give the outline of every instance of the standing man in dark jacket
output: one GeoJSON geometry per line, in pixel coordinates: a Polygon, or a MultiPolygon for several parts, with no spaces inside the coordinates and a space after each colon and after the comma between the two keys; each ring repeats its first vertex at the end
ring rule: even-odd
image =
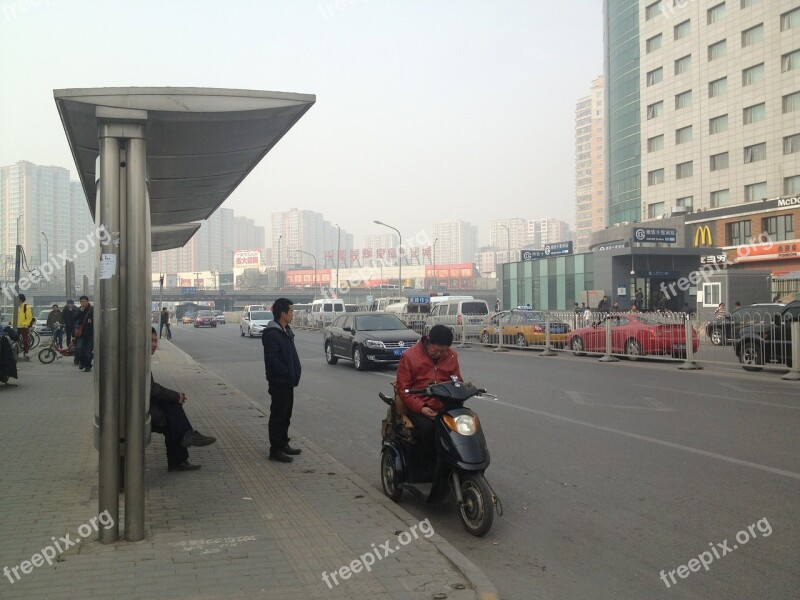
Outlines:
{"type": "Polygon", "coordinates": [[[94,322],[93,307],[89,302],[88,297],[84,295],[79,298],[81,308],[79,316],[77,320],[80,333],[78,336],[76,356],[78,356],[79,370],[86,372],[91,372],[93,355],[93,330],[94,322]]]}
{"type": "Polygon", "coordinates": [[[270,416],[268,425],[270,449],[268,459],[287,463],[293,461],[292,456],[300,454],[302,450],[290,447],[288,434],[293,406],[293,390],[299,384],[301,373],[301,366],[294,342],[294,333],[289,326],[294,316],[293,302],[285,298],[279,298],[273,304],[272,309],[274,320],[269,322],[262,335],[262,341],[268,392],[271,397],[270,416]]]}
{"type": "MultiPolygon", "coordinates": [[[[61,321],[64,326],[64,331],[66,335],[66,347],[69,347],[72,341],[74,330],[78,322],[79,314],[80,314],[75,305],[73,299],[68,299],[61,315],[61,321]]],[[[74,355],[74,364],[78,365],[78,357],[76,352],[74,355]]]]}

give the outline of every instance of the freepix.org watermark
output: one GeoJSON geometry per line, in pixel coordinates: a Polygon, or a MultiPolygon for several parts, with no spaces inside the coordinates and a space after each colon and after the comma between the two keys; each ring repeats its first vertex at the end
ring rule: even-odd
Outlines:
{"type": "Polygon", "coordinates": [[[676,573],[678,578],[685,579],[693,572],[699,572],[701,568],[708,572],[711,564],[716,560],[720,559],[733,551],[746,544],[751,540],[758,538],[757,531],[764,537],[769,537],[772,533],[772,528],[765,516],[737,533],[735,537],[736,543],[731,546],[726,538],[720,543],[708,543],[710,549],[700,553],[696,558],[692,558],[685,564],[680,565],[676,568],[668,571],[662,570],[659,576],[667,588],[677,584],[676,573]]]}
{"type": "Polygon", "coordinates": [[[353,561],[348,565],[343,566],[335,571],[322,573],[322,579],[327,585],[330,590],[341,582],[337,579],[345,580],[365,569],[368,573],[376,562],[400,550],[402,546],[408,545],[413,540],[419,539],[419,533],[427,539],[435,533],[428,519],[426,519],[412,526],[409,531],[401,532],[395,540],[387,540],[376,547],[375,543],[371,544],[371,550],[353,561]],[[393,545],[394,541],[398,542],[393,545]]]}
{"type": "Polygon", "coordinates": [[[11,301],[21,292],[26,291],[43,280],[49,282],[53,274],[63,269],[69,260],[73,260],[82,254],[96,247],[98,242],[102,246],[106,246],[112,243],[119,246],[119,232],[110,233],[103,224],[97,229],[75,243],[73,253],[70,257],[68,249],[56,255],[51,254],[45,262],[31,271],[29,275],[21,277],[18,286],[13,283],[6,286],[3,291],[6,297],[11,301]]]}
{"type": "Polygon", "coordinates": [[[69,532],[58,539],[51,537],[52,544],[44,547],[40,552],[33,554],[30,560],[23,560],[20,564],[13,567],[3,566],[3,573],[12,585],[21,579],[22,575],[30,574],[34,568],[43,566],[45,562],[49,565],[53,565],[53,560],[62,553],[99,531],[101,524],[106,530],[114,526],[114,521],[107,510],[78,527],[78,535],[74,539],[69,532]]]}

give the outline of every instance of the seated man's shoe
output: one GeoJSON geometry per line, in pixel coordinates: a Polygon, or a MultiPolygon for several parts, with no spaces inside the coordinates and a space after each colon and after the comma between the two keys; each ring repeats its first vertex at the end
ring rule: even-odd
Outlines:
{"type": "Polygon", "coordinates": [[[193,464],[188,461],[183,462],[177,465],[169,466],[167,471],[192,471],[200,469],[201,465],[197,464],[193,464]]]}
{"type": "Polygon", "coordinates": [[[216,438],[204,435],[195,430],[188,432],[184,435],[181,443],[182,447],[187,448],[193,446],[199,446],[197,447],[207,446],[216,442],[216,438]]]}
{"type": "Polygon", "coordinates": [[[284,452],[284,449],[271,449],[269,453],[269,460],[281,462],[286,463],[291,463],[293,460],[293,458],[284,452]]]}
{"type": "Polygon", "coordinates": [[[301,454],[302,450],[298,448],[294,448],[287,444],[286,446],[282,448],[282,451],[286,454],[291,456],[295,456],[301,454]]]}

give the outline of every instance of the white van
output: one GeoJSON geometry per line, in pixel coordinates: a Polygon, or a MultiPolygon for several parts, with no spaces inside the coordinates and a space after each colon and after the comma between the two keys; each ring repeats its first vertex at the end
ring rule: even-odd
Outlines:
{"type": "Polygon", "coordinates": [[[373,300],[370,310],[377,311],[385,311],[390,305],[397,304],[407,302],[407,298],[403,296],[395,296],[391,297],[387,297],[377,298],[373,300]]]}
{"type": "Polygon", "coordinates": [[[428,335],[432,326],[440,324],[447,326],[453,331],[455,339],[460,339],[462,330],[466,337],[478,337],[484,326],[489,322],[489,306],[484,300],[476,299],[470,296],[464,297],[452,297],[436,297],[436,302],[431,297],[431,306],[429,315],[425,319],[424,334],[428,335]]]}
{"type": "Polygon", "coordinates": [[[339,299],[321,299],[312,301],[311,310],[309,317],[309,326],[316,328],[322,328],[332,324],[336,317],[346,313],[346,309],[343,300],[339,299]]]}

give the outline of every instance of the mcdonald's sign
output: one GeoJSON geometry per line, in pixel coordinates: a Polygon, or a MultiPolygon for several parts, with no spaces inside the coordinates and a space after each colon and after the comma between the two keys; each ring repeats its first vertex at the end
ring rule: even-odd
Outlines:
{"type": "Polygon", "coordinates": [[[705,225],[696,227],[694,238],[694,247],[707,246],[713,246],[713,240],[711,230],[708,225],[705,225]]]}

